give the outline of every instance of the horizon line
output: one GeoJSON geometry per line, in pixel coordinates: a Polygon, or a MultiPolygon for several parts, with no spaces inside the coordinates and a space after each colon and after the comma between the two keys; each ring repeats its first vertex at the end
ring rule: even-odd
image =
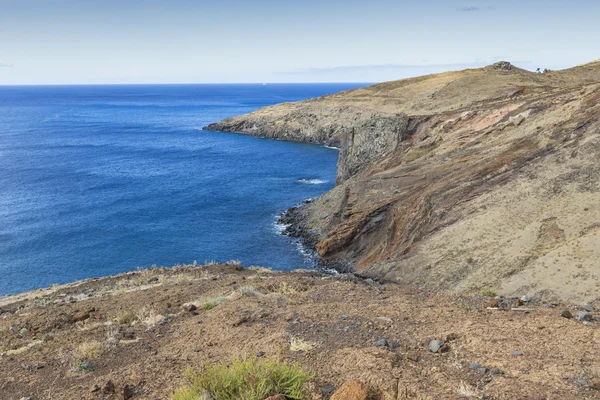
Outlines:
{"type": "Polygon", "coordinates": [[[152,86],[185,85],[258,85],[262,86],[275,85],[293,85],[316,84],[374,84],[386,82],[387,81],[374,81],[370,82],[364,81],[332,81],[328,82],[322,81],[316,81],[314,82],[197,82],[195,83],[191,82],[179,83],[175,82],[165,83],[43,83],[21,84],[0,84],[0,87],[24,87],[47,86],[152,86]]]}

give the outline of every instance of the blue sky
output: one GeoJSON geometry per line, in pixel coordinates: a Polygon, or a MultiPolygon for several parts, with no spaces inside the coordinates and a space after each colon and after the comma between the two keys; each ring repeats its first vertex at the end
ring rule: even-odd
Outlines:
{"type": "Polygon", "coordinates": [[[403,1],[399,0],[122,0],[0,0],[0,84],[194,83],[211,82],[375,82],[449,70],[481,66],[500,60],[507,60],[524,68],[565,68],[600,58],[600,2],[593,0],[440,0],[403,1]]]}

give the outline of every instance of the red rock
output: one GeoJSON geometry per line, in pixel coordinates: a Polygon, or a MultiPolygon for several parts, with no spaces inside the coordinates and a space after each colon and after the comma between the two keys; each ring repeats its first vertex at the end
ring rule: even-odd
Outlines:
{"type": "Polygon", "coordinates": [[[488,298],[485,303],[485,307],[490,308],[497,308],[499,305],[499,303],[497,299],[495,298],[488,298]]]}
{"type": "Polygon", "coordinates": [[[367,400],[367,390],[365,386],[361,383],[356,380],[352,379],[345,383],[338,389],[334,393],[330,400],[367,400]]]}

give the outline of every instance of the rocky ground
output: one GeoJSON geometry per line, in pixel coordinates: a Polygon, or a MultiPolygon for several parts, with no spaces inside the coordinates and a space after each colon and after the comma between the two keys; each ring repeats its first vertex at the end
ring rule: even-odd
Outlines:
{"type": "Polygon", "coordinates": [[[92,279],[0,299],[0,392],[2,400],[119,399],[168,399],[173,390],[184,383],[183,371],[187,366],[198,369],[203,362],[230,361],[234,356],[277,357],[296,361],[316,373],[315,381],[306,387],[307,399],[327,399],[338,390],[337,399],[364,398],[363,387],[372,399],[600,399],[600,354],[595,347],[600,337],[599,314],[592,305],[555,304],[543,298],[496,298],[494,293],[425,293],[393,283],[383,285],[348,274],[335,276],[306,271],[280,273],[258,268],[244,268],[234,262],[224,265],[189,266],[141,271],[100,279],[92,279]]]}
{"type": "Polygon", "coordinates": [[[427,290],[481,290],[489,288],[508,296],[526,292],[553,299],[582,303],[597,299],[600,280],[600,172],[597,161],[600,157],[600,60],[582,66],[540,74],[520,69],[508,63],[499,63],[483,68],[458,71],[385,83],[310,100],[267,107],[250,114],[233,117],[207,127],[214,130],[233,131],[282,139],[332,144],[341,146],[336,188],[295,212],[304,217],[292,231],[309,239],[323,260],[332,265],[354,266],[361,275],[384,282],[408,283],[427,290]]]}

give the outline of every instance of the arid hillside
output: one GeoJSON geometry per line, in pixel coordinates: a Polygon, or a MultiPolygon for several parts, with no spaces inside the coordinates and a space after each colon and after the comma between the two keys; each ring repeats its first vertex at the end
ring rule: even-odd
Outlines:
{"type": "MultiPolygon", "coordinates": [[[[551,303],[542,298],[504,299],[472,294],[426,293],[396,284],[383,285],[346,274],[336,276],[307,271],[282,273],[230,263],[226,265],[186,266],[138,271],[100,279],[91,279],[0,299],[0,399],[5,400],[137,400],[168,400],[179,386],[185,385],[184,370],[203,371],[204,363],[230,363],[235,357],[296,363],[314,376],[303,387],[304,400],[507,399],[600,399],[600,355],[594,349],[599,337],[598,316],[591,305],[573,307],[551,303]],[[354,396],[347,396],[348,382],[356,382],[354,396]]],[[[212,397],[192,397],[196,400],[212,397]]]]}
{"type": "Polygon", "coordinates": [[[361,275],[379,280],[409,283],[425,289],[480,290],[488,287],[507,295],[526,292],[580,303],[597,298],[600,284],[600,118],[600,61],[569,69],[541,74],[526,71],[504,62],[481,68],[389,82],[302,102],[281,104],[211,125],[206,129],[247,133],[254,135],[340,146],[337,188],[300,209],[291,231],[308,236],[323,260],[350,262],[361,275]]]}

